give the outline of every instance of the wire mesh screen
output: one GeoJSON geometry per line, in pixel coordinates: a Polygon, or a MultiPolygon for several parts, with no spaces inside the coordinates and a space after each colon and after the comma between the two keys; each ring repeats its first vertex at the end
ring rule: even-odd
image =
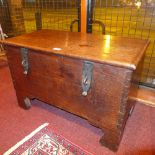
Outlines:
{"type": "Polygon", "coordinates": [[[141,79],[141,83],[144,85],[150,86],[151,87],[155,87],[155,0],[94,0],[93,3],[94,7],[93,8],[93,21],[97,20],[98,21],[103,24],[100,24],[94,23],[92,29],[93,33],[95,33],[99,34],[103,33],[103,28],[105,28],[105,34],[109,34],[114,35],[131,37],[136,38],[148,39],[150,40],[150,44],[146,52],[146,56],[145,57],[143,70],[141,79]]]}
{"type": "Polygon", "coordinates": [[[0,23],[3,28],[3,31],[6,33],[8,33],[12,31],[12,24],[10,16],[10,11],[8,6],[8,2],[7,1],[3,1],[1,0],[0,3],[0,23]]]}
{"type": "MultiPolygon", "coordinates": [[[[0,23],[4,23],[2,25],[4,32],[11,36],[17,35],[19,34],[31,32],[40,29],[46,29],[61,30],[70,31],[71,22],[75,20],[78,20],[79,16],[79,14],[80,0],[71,0],[73,1],[67,0],[20,0],[22,1],[16,0],[1,0],[0,3],[0,11],[4,13],[2,14],[4,15],[0,14],[0,23]],[[8,18],[10,22],[6,21],[6,17],[8,18]],[[8,12],[7,14],[4,12],[8,12]],[[8,26],[8,28],[5,27],[8,26]],[[5,1],[5,6],[4,4],[5,1]]],[[[78,31],[78,22],[75,22],[73,26],[73,31],[78,31]]]]}

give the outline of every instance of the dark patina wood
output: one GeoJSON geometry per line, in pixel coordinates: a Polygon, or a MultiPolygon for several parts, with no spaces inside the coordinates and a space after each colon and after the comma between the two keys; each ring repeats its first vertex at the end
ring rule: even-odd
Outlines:
{"type": "Polygon", "coordinates": [[[145,50],[148,44],[148,40],[133,39],[109,36],[102,36],[87,34],[47,30],[43,30],[20,36],[3,41],[7,54],[8,62],[10,67],[11,73],[19,104],[21,106],[25,108],[24,99],[27,97],[31,99],[36,98],[43,101],[84,118],[88,120],[92,124],[102,129],[104,134],[100,141],[103,145],[115,151],[117,150],[120,142],[127,118],[128,118],[131,109],[134,105],[134,103],[128,99],[130,90],[138,88],[136,87],[138,80],[141,66],[140,60],[142,60],[145,50]],[[91,86],[86,97],[82,95],[82,78],[84,63],[87,61],[93,65],[91,86]],[[28,59],[29,67],[28,74],[23,74],[23,67],[21,64],[22,61],[21,50],[24,47],[28,49],[28,59]]]}

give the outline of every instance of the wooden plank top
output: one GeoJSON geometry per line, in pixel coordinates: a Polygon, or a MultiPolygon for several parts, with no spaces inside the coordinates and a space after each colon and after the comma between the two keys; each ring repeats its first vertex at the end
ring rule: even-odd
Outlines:
{"type": "Polygon", "coordinates": [[[83,59],[97,62],[104,63],[112,65],[119,66],[135,70],[138,63],[142,57],[149,43],[149,40],[133,39],[125,37],[119,37],[107,35],[99,35],[89,34],[74,32],[70,32],[50,30],[42,30],[34,32],[27,34],[26,34],[12,38],[7,39],[1,42],[6,45],[10,45],[23,47],[37,50],[39,52],[60,54],[60,55],[83,59]]]}

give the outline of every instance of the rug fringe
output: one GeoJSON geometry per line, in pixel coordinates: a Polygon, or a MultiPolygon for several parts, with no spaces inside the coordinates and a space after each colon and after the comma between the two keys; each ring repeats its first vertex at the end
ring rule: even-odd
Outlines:
{"type": "Polygon", "coordinates": [[[17,143],[17,144],[12,147],[7,151],[2,155],[8,155],[18,148],[20,146],[25,142],[35,135],[35,134],[45,127],[49,125],[49,123],[45,123],[43,124],[36,129],[23,139],[17,143]]]}

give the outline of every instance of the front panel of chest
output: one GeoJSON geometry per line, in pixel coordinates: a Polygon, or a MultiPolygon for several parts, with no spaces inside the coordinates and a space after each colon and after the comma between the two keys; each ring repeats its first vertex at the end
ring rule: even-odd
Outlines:
{"type": "Polygon", "coordinates": [[[101,127],[105,126],[112,129],[116,128],[116,124],[121,110],[122,112],[125,108],[128,96],[128,91],[130,83],[130,79],[131,71],[126,69],[104,64],[102,64],[85,60],[77,59],[59,55],[50,54],[46,54],[38,52],[31,50],[27,50],[20,48],[8,46],[7,49],[7,55],[16,93],[21,92],[28,92],[33,97],[53,105],[70,112],[85,118],[95,125],[101,127]]]}

